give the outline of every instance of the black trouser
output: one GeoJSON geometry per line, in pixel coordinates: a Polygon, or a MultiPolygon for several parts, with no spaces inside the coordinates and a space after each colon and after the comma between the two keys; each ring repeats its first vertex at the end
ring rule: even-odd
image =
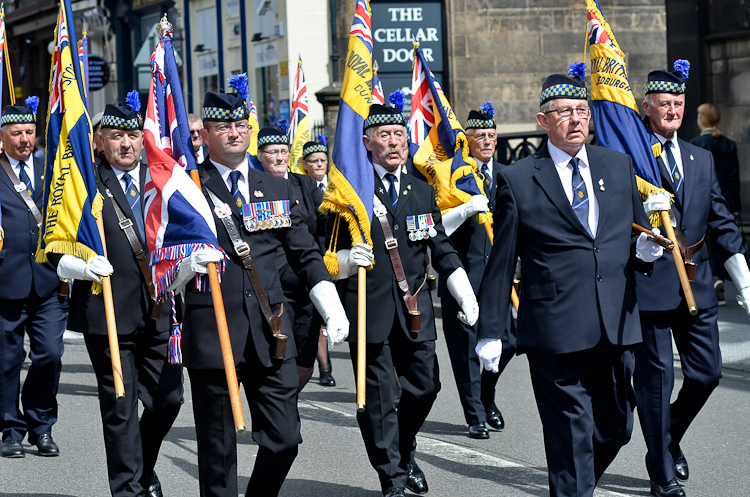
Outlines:
{"type": "Polygon", "coordinates": [[[702,310],[695,316],[691,316],[684,303],[673,311],[640,312],[643,342],[634,347],[636,362],[634,381],[638,402],[639,418],[647,447],[646,464],[650,479],[662,483],[668,482],[675,477],[674,462],[670,449],[675,452],[686,431],[718,384],[721,377],[721,354],[719,346],[718,307],[702,310]],[[674,385],[674,360],[672,346],[672,336],[677,347],[682,365],[683,383],[676,400],[670,405],[671,396],[674,385]]]}
{"type": "MultiPolygon", "coordinates": [[[[383,492],[393,487],[404,487],[406,483],[406,463],[414,459],[416,448],[416,436],[427,417],[440,389],[439,372],[434,341],[414,342],[408,341],[397,320],[387,342],[380,344],[366,344],[366,410],[357,413],[357,418],[370,462],[378,474],[383,492]],[[398,410],[394,403],[397,390],[394,373],[394,367],[398,374],[402,389],[398,410]]],[[[357,343],[350,343],[350,352],[355,374],[357,366],[357,343]]]]}
{"type": "Polygon", "coordinates": [[[470,326],[460,321],[457,316],[460,308],[452,296],[441,299],[444,333],[454,375],[466,422],[469,426],[486,421],[486,412],[494,402],[496,386],[502,372],[515,354],[515,327],[509,312],[508,324],[505,329],[503,338],[503,350],[497,373],[485,370],[481,364],[475,350],[477,343],[477,324],[470,326]]]}
{"type": "Polygon", "coordinates": [[[573,353],[552,355],[537,353],[528,353],[532,383],[543,428],[551,497],[591,497],[597,482],[619,451],[629,440],[632,432],[635,397],[631,385],[634,363],[633,354],[630,348],[611,345],[604,337],[597,346],[592,349],[573,353]]]}
{"type": "Polygon", "coordinates": [[[133,334],[118,336],[125,394],[125,400],[116,400],[114,381],[108,337],[103,335],[85,335],[85,342],[97,379],[110,489],[113,497],[146,495],[140,482],[143,476],[148,477],[154,469],[162,442],[172,426],[183,402],[183,379],[181,366],[168,364],[167,357],[168,351],[169,331],[157,333],[150,319],[143,329],[133,334]],[[138,420],[138,400],[143,404],[143,415],[138,420]]]}
{"type": "MultiPolygon", "coordinates": [[[[270,368],[263,368],[255,357],[252,364],[241,364],[238,368],[238,378],[244,388],[252,419],[252,437],[259,447],[252,474],[245,495],[257,497],[272,497],[277,495],[296,456],[301,438],[297,402],[298,379],[295,360],[291,359],[276,363],[270,368]]],[[[234,497],[238,496],[236,435],[225,371],[189,369],[198,447],[200,493],[201,497],[234,497]]]]}
{"type": "MultiPolygon", "coordinates": [[[[51,433],[52,426],[57,420],[58,407],[56,397],[58,391],[64,347],[62,338],[68,314],[68,298],[55,294],[47,298],[37,297],[32,284],[31,294],[27,299],[15,300],[0,300],[0,366],[1,370],[0,387],[0,425],[3,440],[22,440],[26,434],[37,436],[51,433]],[[29,337],[31,363],[22,389],[20,378],[25,356],[24,335],[29,337]]],[[[0,284],[12,284],[12,282],[4,282],[0,284]]]]}

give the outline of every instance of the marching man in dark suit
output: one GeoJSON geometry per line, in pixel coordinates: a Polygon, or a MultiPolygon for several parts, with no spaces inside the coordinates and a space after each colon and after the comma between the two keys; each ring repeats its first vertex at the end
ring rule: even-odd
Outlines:
{"type": "MultiPolygon", "coordinates": [[[[349,324],[319,249],[302,220],[302,212],[294,200],[291,183],[249,167],[246,153],[253,128],[248,124],[249,110],[243,97],[236,93],[222,94],[207,91],[203,105],[204,137],[210,151],[202,178],[204,193],[214,213],[219,244],[230,257],[221,284],[231,344],[238,378],[244,387],[252,418],[252,435],[259,448],[246,493],[255,496],[276,496],[296,456],[301,438],[297,401],[298,379],[295,360],[296,350],[291,322],[282,307],[284,300],[277,261],[277,251],[283,248],[289,265],[309,291],[309,297],[326,322],[329,341],[333,344],[342,342],[348,332],[349,324]],[[241,257],[243,247],[249,250],[251,259],[241,257]],[[284,349],[282,336],[288,338],[284,349]]],[[[183,349],[184,363],[190,375],[198,450],[200,494],[206,496],[238,496],[236,436],[211,294],[197,290],[192,282],[186,286],[183,349]]],[[[174,286],[190,281],[196,272],[206,272],[206,263],[219,261],[223,257],[217,250],[208,250],[183,261],[174,286]]]]}
{"type": "Polygon", "coordinates": [[[631,243],[632,222],[645,226],[649,222],[638,194],[630,157],[610,150],[585,144],[590,115],[583,75],[571,77],[558,74],[547,77],[542,89],[537,123],[548,133],[548,146],[502,170],[496,177],[498,183],[494,218],[496,238],[480,291],[481,316],[479,324],[477,353],[487,369],[496,369],[503,351],[500,339],[507,319],[512,281],[518,255],[522,258],[522,288],[519,305],[517,351],[528,355],[532,383],[543,427],[551,497],[591,497],[599,479],[631,435],[634,393],[630,384],[633,368],[632,346],[641,340],[634,284],[635,272],[649,272],[652,261],[661,256],[662,249],[641,236],[631,243]]]}
{"type": "Polygon", "coordinates": [[[143,120],[136,110],[140,105],[136,93],[130,92],[127,106],[107,104],[102,119],[101,140],[103,157],[97,162],[98,178],[97,186],[104,199],[102,212],[108,258],[97,256],[88,262],[71,255],[61,255],[57,266],[59,276],[74,280],[68,328],[82,333],[97,379],[110,489],[113,497],[137,496],[160,497],[162,493],[160,482],[154,470],[161,445],[178,414],[183,400],[182,366],[168,363],[169,340],[171,329],[171,310],[168,302],[159,310],[152,298],[152,283],[144,230],[144,202],[141,194],[144,190],[147,168],[140,160],[143,146],[143,120]],[[91,294],[91,281],[98,281],[110,273],[125,393],[125,401],[116,398],[103,295],[91,294]],[[143,406],[143,413],[139,421],[139,399],[143,406]],[[139,264],[138,256],[143,258],[143,265],[139,264]]]}
{"type": "Polygon", "coordinates": [[[448,289],[458,303],[463,319],[472,324],[476,322],[478,311],[476,298],[459,258],[444,231],[433,187],[408,175],[404,166],[407,158],[407,136],[404,119],[400,109],[373,104],[364,125],[364,143],[370,155],[375,174],[374,208],[371,233],[373,245],[359,244],[352,247],[346,227],[339,228],[339,249],[337,255],[339,266],[338,279],[348,278],[342,286],[344,305],[353,327],[349,334],[351,359],[356,372],[357,356],[356,330],[357,314],[357,277],[357,266],[374,266],[367,271],[367,318],[366,380],[367,404],[365,411],[357,413],[357,418],[371,464],[377,471],[385,497],[403,496],[405,487],[418,494],[428,493],[428,486],[424,474],[415,461],[416,436],[429,413],[440,388],[439,371],[435,349],[436,334],[431,296],[426,284],[429,263],[427,257],[428,247],[432,255],[432,265],[447,282],[448,289]],[[396,387],[394,366],[403,390],[398,409],[395,405],[396,387]],[[401,292],[399,280],[405,281],[409,293],[401,292]]]}
{"type": "MultiPolygon", "coordinates": [[[[678,480],[686,481],[689,476],[687,461],[680,448],[680,443],[688,428],[720,381],[722,361],[719,347],[718,306],[705,238],[709,228],[729,274],[740,292],[738,299],[750,313],[750,276],[739,231],[718,186],[712,153],[676,137],[684,114],[687,61],[677,61],[673,72],[659,70],[649,73],[645,100],[642,107],[655,142],[661,144],[662,152],[658,160],[663,187],[675,196],[671,211],[676,222],[675,233],[685,249],[685,261],[694,263],[695,276],[691,286],[698,310],[697,315],[691,316],[687,307],[674,263],[668,258],[655,262],[650,283],[637,279],[637,294],[644,342],[635,347],[636,365],[634,378],[639,416],[647,447],[646,465],[651,482],[651,493],[656,496],[685,496],[678,480]],[[683,383],[676,400],[670,404],[674,380],[672,337],[676,343],[682,365],[683,383]]],[[[669,210],[668,200],[664,206],[652,206],[651,210],[669,210]]]]}
{"type": "Polygon", "coordinates": [[[25,450],[21,443],[27,432],[29,443],[36,445],[40,456],[59,456],[59,449],[51,435],[51,430],[57,419],[57,395],[63,351],[63,335],[68,308],[67,284],[58,294],[61,283],[52,265],[48,263],[40,264],[35,262],[43,197],[44,160],[32,157],[36,132],[36,96],[26,100],[33,106],[33,110],[26,105],[7,106],[3,109],[0,135],[5,150],[0,156],[0,195],[2,199],[2,215],[5,238],[0,257],[0,363],[2,377],[0,381],[0,429],[2,433],[2,457],[25,458],[25,450]],[[22,390],[20,378],[22,366],[25,358],[24,335],[29,337],[31,362],[22,390]]]}
{"type": "MultiPolygon", "coordinates": [[[[471,154],[484,178],[486,195],[475,195],[470,201],[449,210],[443,216],[443,225],[467,272],[475,294],[479,290],[492,245],[485,227],[477,221],[476,213],[492,211],[496,184],[494,178],[499,171],[499,166],[493,159],[497,141],[496,126],[492,104],[488,102],[481,105],[481,110],[470,111],[465,127],[471,154]]],[[[496,382],[515,351],[507,348],[497,372],[485,370],[480,363],[475,350],[477,342],[477,325],[469,326],[457,318],[458,307],[442,279],[437,287],[443,310],[443,328],[454,374],[470,437],[478,439],[488,439],[490,435],[484,420],[494,429],[502,430],[506,424],[494,401],[496,382]]],[[[516,339],[509,333],[510,321],[507,332],[508,344],[514,346],[516,339]]]]}

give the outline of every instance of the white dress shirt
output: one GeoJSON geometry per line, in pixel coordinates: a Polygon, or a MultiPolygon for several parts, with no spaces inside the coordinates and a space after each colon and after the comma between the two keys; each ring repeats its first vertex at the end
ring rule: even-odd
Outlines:
{"type": "Polygon", "coordinates": [[[249,166],[246,155],[241,164],[237,168],[233,169],[218,163],[209,157],[210,162],[216,167],[225,183],[231,195],[231,184],[230,173],[235,170],[240,172],[241,176],[238,182],[238,186],[239,190],[246,202],[250,202],[250,197],[249,186],[247,178],[249,171],[249,166]]]}
{"type": "Polygon", "coordinates": [[[380,164],[373,163],[374,169],[376,174],[379,178],[385,189],[386,195],[390,187],[390,181],[384,177],[385,175],[390,173],[395,176],[395,182],[394,186],[397,197],[400,197],[399,191],[400,183],[400,175],[403,168],[406,174],[405,166],[399,166],[395,171],[391,172],[387,170],[382,166],[378,165],[380,164]]]}
{"type": "MultiPolygon", "coordinates": [[[[671,151],[681,177],[684,178],[684,173],[681,153],[677,137],[677,133],[676,131],[671,139],[670,138],[672,144],[671,151]]],[[[666,155],[666,149],[663,148],[662,159],[667,169],[667,173],[671,175],[670,165],[666,155]]],[[[654,133],[654,134],[662,145],[662,147],[667,140],[668,139],[658,134],[654,133]]],[[[683,189],[684,187],[684,179],[683,181],[683,189]]]]}
{"type": "MultiPolygon", "coordinates": [[[[27,167],[26,170],[27,174],[29,177],[31,185],[31,189],[36,192],[35,178],[34,163],[33,156],[30,156],[25,162],[27,167]]],[[[6,157],[7,157],[12,168],[16,175],[19,179],[21,170],[19,163],[21,162],[11,157],[6,153],[6,157]]]]}
{"type": "MultiPolygon", "coordinates": [[[[586,187],[587,195],[589,199],[588,225],[592,235],[596,238],[599,213],[599,207],[592,179],[585,144],[579,150],[576,156],[579,160],[578,168],[586,187]]],[[[569,164],[572,156],[548,142],[548,149],[551,157],[554,162],[564,191],[571,205],[573,202],[573,188],[572,183],[573,167],[569,164]]]]}
{"type": "Polygon", "coordinates": [[[140,161],[134,169],[126,172],[116,168],[112,166],[112,169],[115,173],[123,193],[127,193],[125,184],[128,182],[124,180],[125,174],[130,174],[133,179],[133,183],[140,195],[140,161]]]}

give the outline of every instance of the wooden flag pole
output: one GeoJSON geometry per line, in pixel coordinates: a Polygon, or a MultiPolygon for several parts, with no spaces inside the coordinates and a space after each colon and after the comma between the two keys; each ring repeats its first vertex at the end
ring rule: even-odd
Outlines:
{"type": "MultiPolygon", "coordinates": [[[[511,294],[511,300],[514,306],[516,312],[518,312],[519,304],[519,299],[515,289],[512,285],[511,294]]],[[[488,221],[484,221],[484,226],[487,233],[490,241],[493,246],[494,244],[494,235],[493,230],[488,221]]]]}
{"type": "Polygon", "coordinates": [[[12,76],[12,71],[10,62],[8,49],[7,36],[4,45],[4,54],[7,76],[9,87],[8,86],[11,103],[11,105],[15,105],[15,91],[12,76]]]}
{"type": "Polygon", "coordinates": [[[362,413],[365,410],[366,398],[365,392],[366,388],[366,271],[365,267],[358,266],[358,310],[357,363],[356,395],[357,401],[357,410],[362,413]]]}
{"type": "MultiPolygon", "coordinates": [[[[246,430],[243,411],[239,393],[238,382],[231,344],[229,336],[228,327],[218,274],[218,270],[215,262],[207,265],[209,273],[209,281],[222,353],[233,416],[235,423],[236,434],[241,435],[245,434],[246,430]]],[[[190,171],[191,177],[200,190],[201,188],[200,178],[197,169],[190,171]]]]}
{"type": "Polygon", "coordinates": [[[681,252],[679,248],[668,211],[660,211],[663,226],[668,238],[672,241],[676,249],[672,251],[677,271],[689,311],[691,315],[696,315],[698,311],[697,307],[686,272],[681,252]]]}
{"type": "MultiPolygon", "coordinates": [[[[121,401],[125,399],[125,395],[122,370],[114,309],[110,276],[102,276],[102,284],[109,343],[116,395],[116,400],[121,401]]],[[[105,259],[107,256],[107,251],[102,214],[97,217],[97,225],[102,243],[105,259]]]]}

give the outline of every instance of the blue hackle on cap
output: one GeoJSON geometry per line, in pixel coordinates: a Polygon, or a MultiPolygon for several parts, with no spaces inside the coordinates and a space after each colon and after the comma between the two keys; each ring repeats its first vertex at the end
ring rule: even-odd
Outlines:
{"type": "Polygon", "coordinates": [[[242,73],[240,74],[232,75],[228,80],[229,87],[234,88],[245,100],[249,100],[248,80],[247,73],[242,73]]]}
{"type": "Polygon", "coordinates": [[[277,122],[276,126],[286,134],[289,130],[289,123],[286,119],[282,118],[277,121],[277,122]]]}
{"type": "Polygon", "coordinates": [[[490,115],[492,117],[494,117],[494,105],[489,101],[480,105],[480,110],[482,113],[490,115]]]}
{"type": "Polygon", "coordinates": [[[684,79],[688,79],[689,75],[690,63],[687,59],[678,59],[673,63],[674,70],[680,72],[684,79]]]}
{"type": "Polygon", "coordinates": [[[398,89],[390,94],[388,99],[390,103],[400,111],[403,111],[404,105],[405,94],[402,89],[398,89]]]}
{"type": "Polygon", "coordinates": [[[587,66],[584,62],[579,63],[575,61],[569,65],[568,68],[569,69],[568,74],[570,76],[578,76],[582,79],[585,79],[587,66]]]}
{"type": "Polygon", "coordinates": [[[126,104],[133,108],[136,112],[140,111],[141,105],[139,93],[137,90],[133,90],[127,93],[126,100],[126,104]]]}
{"type": "Polygon", "coordinates": [[[37,112],[38,107],[40,99],[36,96],[30,96],[25,99],[25,103],[27,107],[31,110],[32,114],[36,114],[37,112]]]}
{"type": "Polygon", "coordinates": [[[319,139],[317,140],[325,146],[327,146],[327,142],[326,138],[324,134],[319,134],[317,138],[319,139]]]}

